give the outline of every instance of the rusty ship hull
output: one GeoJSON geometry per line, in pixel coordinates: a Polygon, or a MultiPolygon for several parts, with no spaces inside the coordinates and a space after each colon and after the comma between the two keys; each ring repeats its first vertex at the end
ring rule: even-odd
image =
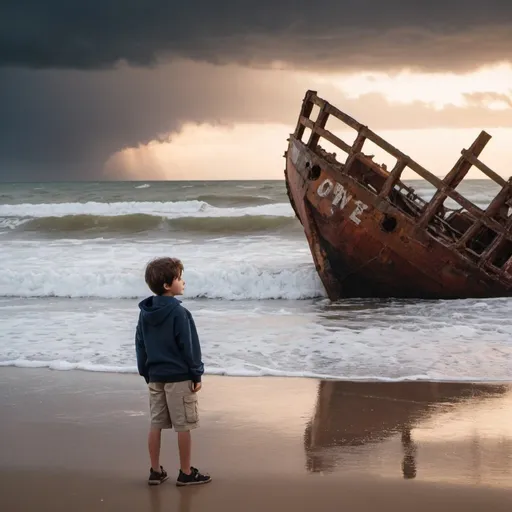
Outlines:
{"type": "Polygon", "coordinates": [[[491,137],[483,131],[442,181],[367,128],[317,96],[315,91],[308,91],[304,100],[295,133],[290,136],[286,157],[285,177],[289,199],[304,229],[317,271],[331,300],[360,297],[442,299],[497,297],[512,296],[512,179],[506,181],[483,164],[477,157],[491,137]],[[455,191],[473,164],[501,185],[501,190],[484,211],[455,191]],[[410,168],[437,188],[430,202],[425,201],[400,180],[405,168],[410,168]],[[325,128],[328,116],[335,116],[357,131],[357,137],[351,146],[325,128]],[[390,172],[363,152],[365,140],[369,140],[396,158],[396,164],[390,172]],[[325,151],[319,144],[323,138],[347,154],[345,159],[325,151]],[[454,199],[461,207],[450,212],[443,204],[447,198],[454,199]],[[316,120],[309,119],[315,105],[320,108],[316,120]],[[304,138],[306,128],[311,133],[304,138]]]}

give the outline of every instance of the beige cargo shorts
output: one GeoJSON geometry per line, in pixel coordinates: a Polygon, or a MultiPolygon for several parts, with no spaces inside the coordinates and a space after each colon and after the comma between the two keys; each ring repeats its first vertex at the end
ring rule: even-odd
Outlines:
{"type": "Polygon", "coordinates": [[[185,432],[199,427],[198,402],[198,394],[192,391],[192,381],[188,381],[169,383],[149,383],[150,419],[152,428],[168,429],[173,428],[177,432],[185,432]]]}

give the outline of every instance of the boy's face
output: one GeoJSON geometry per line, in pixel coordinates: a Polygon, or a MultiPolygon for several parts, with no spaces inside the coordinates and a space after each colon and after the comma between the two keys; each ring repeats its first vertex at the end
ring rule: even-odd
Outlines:
{"type": "Polygon", "coordinates": [[[183,295],[185,287],[185,282],[182,275],[178,276],[180,277],[174,279],[171,285],[165,284],[164,283],[164,287],[166,291],[165,295],[175,296],[179,295],[183,295]]]}

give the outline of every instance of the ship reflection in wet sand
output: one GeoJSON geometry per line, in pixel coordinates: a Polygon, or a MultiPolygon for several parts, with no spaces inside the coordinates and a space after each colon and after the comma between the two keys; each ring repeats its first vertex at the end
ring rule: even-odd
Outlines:
{"type": "Polygon", "coordinates": [[[307,470],[311,472],[364,472],[368,474],[443,482],[471,483],[512,487],[512,388],[508,385],[486,384],[418,382],[389,383],[321,381],[319,385],[315,411],[305,430],[304,440],[307,470]]]}

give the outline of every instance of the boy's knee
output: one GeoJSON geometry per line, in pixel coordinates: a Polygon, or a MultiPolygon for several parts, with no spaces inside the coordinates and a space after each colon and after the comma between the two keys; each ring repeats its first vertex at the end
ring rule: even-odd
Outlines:
{"type": "Polygon", "coordinates": [[[174,427],[175,432],[179,433],[177,434],[184,433],[190,433],[190,431],[198,428],[199,426],[199,421],[198,421],[194,423],[188,423],[183,425],[179,425],[175,424],[174,427]]]}

